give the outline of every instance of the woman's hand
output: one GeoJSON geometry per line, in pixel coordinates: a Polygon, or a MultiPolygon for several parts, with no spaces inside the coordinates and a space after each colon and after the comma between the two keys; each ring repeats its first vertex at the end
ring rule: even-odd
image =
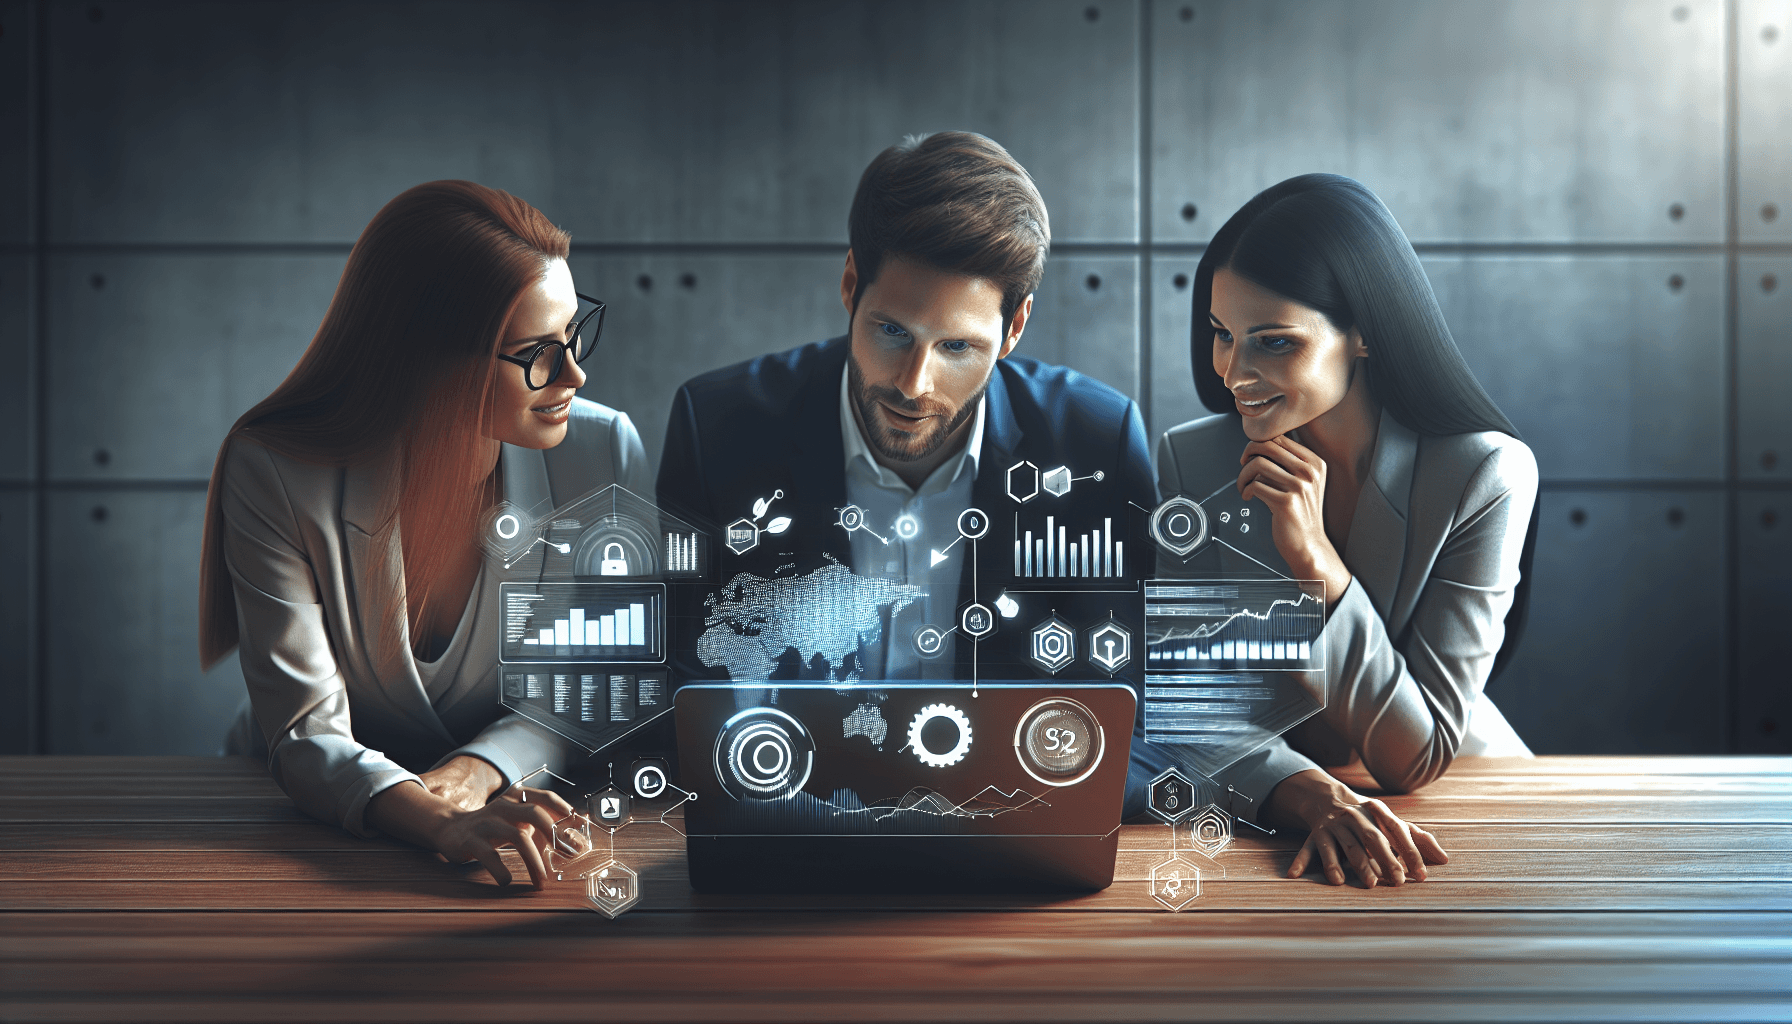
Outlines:
{"type": "Polygon", "coordinates": [[[475,810],[457,812],[441,824],[433,847],[453,864],[478,860],[501,886],[508,886],[513,878],[498,852],[504,846],[515,848],[524,861],[534,888],[543,889],[549,874],[544,856],[554,836],[554,823],[573,813],[571,806],[551,791],[514,787],[502,796],[475,810]]]}
{"type": "Polygon", "coordinates": [[[1299,578],[1325,581],[1328,607],[1336,603],[1350,583],[1352,576],[1326,532],[1324,510],[1328,465],[1316,453],[1281,434],[1269,440],[1249,442],[1241,456],[1242,469],[1236,484],[1243,499],[1260,498],[1272,512],[1272,537],[1279,553],[1299,578]]]}
{"type": "Polygon", "coordinates": [[[380,792],[366,805],[365,820],[378,830],[436,852],[454,863],[481,862],[500,885],[509,885],[513,877],[497,852],[505,846],[515,848],[524,861],[535,889],[544,888],[549,873],[542,855],[552,840],[554,823],[573,813],[571,806],[552,791],[513,787],[483,806],[467,809],[421,786],[401,782],[380,792]]]}
{"type": "Polygon", "coordinates": [[[1310,834],[1290,866],[1287,878],[1298,878],[1317,862],[1330,885],[1343,885],[1346,865],[1365,889],[1380,884],[1399,886],[1409,879],[1423,881],[1426,877],[1426,865],[1447,863],[1449,857],[1431,833],[1398,817],[1381,801],[1360,796],[1322,770],[1312,769],[1286,778],[1270,793],[1263,812],[1275,821],[1306,827],[1310,834]]]}
{"type": "Polygon", "coordinates": [[[462,810],[476,810],[485,806],[503,784],[503,778],[496,768],[483,759],[467,755],[460,755],[438,768],[421,775],[425,787],[430,793],[447,800],[462,810]]]}

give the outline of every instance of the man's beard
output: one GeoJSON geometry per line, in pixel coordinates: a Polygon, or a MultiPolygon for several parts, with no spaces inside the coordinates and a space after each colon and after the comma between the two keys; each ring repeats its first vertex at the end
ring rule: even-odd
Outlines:
{"type": "Polygon", "coordinates": [[[896,462],[912,462],[922,460],[935,453],[976,411],[988,387],[988,380],[936,430],[918,437],[886,428],[874,415],[879,402],[907,413],[944,416],[946,408],[943,403],[908,399],[897,389],[885,386],[868,386],[855,359],[849,351],[848,366],[849,398],[856,409],[868,443],[879,456],[896,462]]]}

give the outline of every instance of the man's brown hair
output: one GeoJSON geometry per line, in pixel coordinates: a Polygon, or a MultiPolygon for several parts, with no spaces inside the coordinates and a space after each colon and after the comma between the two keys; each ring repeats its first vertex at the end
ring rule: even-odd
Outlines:
{"type": "Polygon", "coordinates": [[[988,279],[1003,291],[1002,316],[1005,333],[1022,302],[1039,285],[1051,241],[1047,209],[1032,179],[1001,145],[980,134],[953,131],[910,137],[880,153],[863,172],[849,215],[849,240],[858,276],[853,302],[854,312],[865,289],[875,280],[887,258],[906,258],[947,272],[988,279]]]}

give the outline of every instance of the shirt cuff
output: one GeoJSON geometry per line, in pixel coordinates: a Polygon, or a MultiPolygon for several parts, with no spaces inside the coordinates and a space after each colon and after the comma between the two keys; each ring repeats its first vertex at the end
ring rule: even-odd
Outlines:
{"type": "Polygon", "coordinates": [[[419,775],[399,769],[371,773],[360,777],[345,793],[339,816],[343,827],[352,834],[365,839],[376,838],[381,834],[365,822],[365,812],[367,805],[373,797],[393,786],[407,782],[414,782],[422,787],[423,782],[419,775]]]}
{"type": "Polygon", "coordinates": [[[1280,782],[1294,774],[1318,767],[1313,761],[1291,749],[1280,737],[1218,773],[1212,781],[1219,790],[1219,804],[1234,816],[1258,825],[1260,812],[1268,797],[1280,782]]]}

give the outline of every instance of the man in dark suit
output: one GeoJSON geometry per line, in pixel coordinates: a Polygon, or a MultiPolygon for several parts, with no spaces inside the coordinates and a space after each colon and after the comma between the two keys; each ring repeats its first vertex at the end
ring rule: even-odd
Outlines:
{"type": "MultiPolygon", "coordinates": [[[[1016,355],[1050,245],[1047,211],[1029,176],[998,144],[977,134],[950,132],[909,140],[880,154],[865,171],[854,199],[841,293],[849,318],[848,335],[765,356],[696,377],[678,390],[656,486],[661,507],[717,529],[721,602],[732,600],[764,580],[800,578],[818,571],[864,583],[873,610],[856,651],[827,653],[825,635],[859,628],[827,601],[807,606],[803,623],[776,628],[808,637],[813,651],[774,640],[756,669],[751,658],[727,661],[727,672],[777,678],[1120,678],[1138,685],[1141,658],[1104,664],[1091,660],[1089,631],[1110,617],[1142,639],[1140,580],[1153,561],[1141,523],[1156,497],[1143,419],[1136,402],[1078,372],[1016,355]],[[1032,657],[1031,633],[1055,618],[1077,634],[1073,659],[1032,657]]],[[[684,651],[684,679],[722,676],[722,656],[684,651]]],[[[714,618],[715,597],[685,614],[714,618]]],[[[763,623],[743,634],[760,641],[775,630],[763,623]]]]}

